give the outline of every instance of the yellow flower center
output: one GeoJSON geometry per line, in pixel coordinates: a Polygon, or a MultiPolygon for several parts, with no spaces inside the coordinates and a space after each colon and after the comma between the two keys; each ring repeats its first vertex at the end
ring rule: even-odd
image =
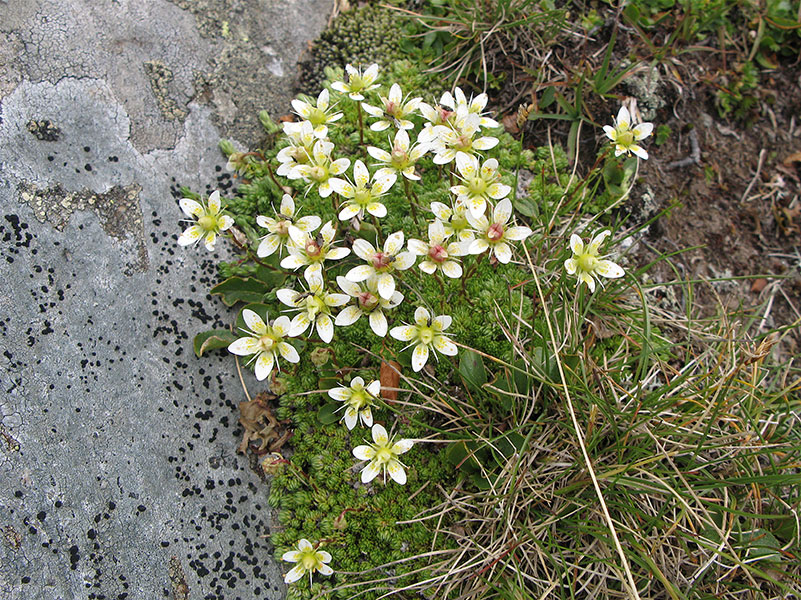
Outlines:
{"type": "Polygon", "coordinates": [[[392,460],[394,456],[390,448],[386,447],[382,447],[377,449],[376,454],[374,460],[380,465],[385,464],[392,460]]]}
{"type": "Polygon", "coordinates": [[[351,395],[349,403],[354,409],[359,410],[365,406],[369,405],[369,399],[366,392],[363,390],[354,390],[351,395]]]}
{"type": "Polygon", "coordinates": [[[276,343],[275,337],[269,334],[265,334],[260,337],[259,341],[262,351],[271,351],[276,343]]]}
{"type": "Polygon", "coordinates": [[[319,565],[319,560],[315,551],[311,550],[302,552],[301,558],[301,562],[306,570],[309,571],[315,570],[319,565]]]}
{"type": "Polygon", "coordinates": [[[216,231],[218,224],[217,218],[213,216],[209,215],[202,216],[198,220],[198,226],[205,231],[216,231]]]}
{"type": "Polygon", "coordinates": [[[365,205],[370,202],[371,198],[371,194],[369,190],[361,188],[363,189],[357,189],[354,194],[354,202],[360,205],[365,205]]]}
{"type": "Polygon", "coordinates": [[[488,187],[487,182],[483,179],[479,177],[475,177],[468,179],[468,188],[472,195],[481,195],[485,193],[488,187]]]}
{"type": "Polygon", "coordinates": [[[313,167],[312,168],[309,177],[314,180],[319,182],[324,181],[327,177],[327,169],[324,167],[318,165],[313,167]]]}
{"type": "Polygon", "coordinates": [[[435,333],[431,327],[426,326],[419,328],[419,332],[418,334],[420,342],[426,345],[430,345],[434,339],[435,333]]]}
{"type": "Polygon", "coordinates": [[[451,219],[450,223],[452,228],[456,231],[460,231],[466,228],[468,224],[466,217],[462,214],[454,214],[451,219]]]}
{"type": "Polygon", "coordinates": [[[327,123],[327,117],[326,113],[322,110],[316,107],[311,109],[308,119],[314,127],[327,123]]]}
{"type": "Polygon", "coordinates": [[[595,269],[599,261],[598,261],[597,257],[587,253],[584,253],[578,257],[578,265],[580,270],[587,273],[592,273],[595,269]]]}
{"type": "Polygon", "coordinates": [[[631,130],[626,130],[624,131],[618,132],[615,142],[621,146],[628,147],[635,143],[635,136],[631,130]]]}
{"type": "Polygon", "coordinates": [[[316,317],[316,315],[324,311],[326,307],[324,300],[318,296],[314,295],[315,296],[308,296],[306,299],[306,307],[307,311],[312,318],[316,317]]]}

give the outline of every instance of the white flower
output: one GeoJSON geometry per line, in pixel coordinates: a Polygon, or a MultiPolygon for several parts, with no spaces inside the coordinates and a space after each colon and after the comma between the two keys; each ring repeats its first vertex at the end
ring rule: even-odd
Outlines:
{"type": "Polygon", "coordinates": [[[434,107],[422,101],[417,109],[427,122],[418,136],[418,141],[427,144],[433,142],[436,137],[436,127],[446,125],[452,118],[455,111],[451,108],[447,108],[444,103],[450,98],[452,102],[452,97],[449,92],[444,92],[438,106],[434,107]]]}
{"type": "Polygon", "coordinates": [[[624,275],[623,269],[612,261],[599,258],[599,248],[606,238],[612,233],[608,230],[604,230],[594,236],[586,248],[580,236],[574,234],[570,237],[570,247],[573,253],[573,257],[566,260],[564,264],[569,275],[577,274],[579,281],[587,284],[591,292],[595,292],[595,282],[594,277],[599,275],[608,278],[618,278],[624,275]]]}
{"type": "Polygon", "coordinates": [[[455,356],[458,350],[456,345],[443,333],[452,323],[451,317],[446,315],[437,316],[432,320],[429,312],[423,307],[418,307],[414,315],[415,325],[410,325],[394,327],[390,332],[391,336],[401,341],[410,341],[415,348],[412,355],[412,367],[415,372],[419,372],[425,365],[428,359],[431,348],[447,356],[455,356]]]}
{"type": "Polygon", "coordinates": [[[531,228],[522,226],[508,227],[508,222],[512,213],[512,205],[510,199],[506,198],[498,203],[492,212],[492,222],[484,214],[477,220],[468,212],[467,217],[479,235],[471,243],[468,250],[470,254],[479,254],[489,249],[499,262],[506,264],[510,262],[512,255],[512,251],[507,241],[522,241],[532,234],[531,228]]]}
{"type": "Polygon", "coordinates": [[[242,331],[249,335],[239,338],[228,346],[229,352],[239,356],[252,356],[248,364],[255,361],[255,373],[258,380],[263,380],[270,375],[279,355],[285,360],[291,363],[297,363],[300,359],[295,348],[282,340],[289,334],[290,326],[289,318],[285,316],[278,317],[269,326],[256,313],[249,309],[245,309],[241,312],[248,329],[241,328],[242,331]]]}
{"type": "Polygon", "coordinates": [[[332,113],[330,103],[329,93],[327,89],[323,89],[320,93],[316,102],[316,106],[298,99],[293,99],[291,103],[297,114],[302,118],[310,122],[314,128],[314,132],[315,136],[321,139],[327,137],[327,128],[326,124],[334,122],[340,119],[344,113],[332,113]]]}
{"type": "Polygon", "coordinates": [[[452,258],[462,256],[464,248],[457,242],[447,243],[444,225],[441,221],[436,220],[428,226],[429,241],[427,243],[416,239],[409,239],[408,244],[409,250],[416,255],[427,257],[419,265],[424,272],[432,274],[439,270],[451,278],[459,278],[462,274],[462,267],[452,258]]]}
{"type": "Polygon", "coordinates": [[[615,145],[615,156],[632,153],[643,159],[648,159],[648,152],[636,143],[649,136],[653,129],[653,123],[640,123],[635,126],[633,125],[630,113],[626,107],[622,106],[614,122],[614,127],[606,125],[603,128],[607,136],[615,145]]]}
{"type": "Polygon", "coordinates": [[[268,230],[269,234],[263,237],[257,249],[257,256],[262,258],[272,255],[280,247],[289,243],[290,239],[304,239],[304,234],[308,234],[320,227],[321,221],[320,217],[312,215],[296,219],[294,199],[286,193],[282,199],[280,209],[274,219],[260,215],[256,219],[259,226],[268,230]]]}
{"type": "Polygon", "coordinates": [[[432,150],[436,153],[432,161],[436,164],[446,164],[452,162],[458,153],[473,154],[477,151],[490,149],[496,146],[499,142],[498,138],[486,136],[473,139],[480,127],[481,118],[478,114],[466,112],[461,114],[457,113],[456,118],[451,120],[447,125],[437,126],[434,129],[435,138],[432,142],[432,150]]]}
{"type": "Polygon", "coordinates": [[[283,128],[290,144],[279,151],[276,158],[281,163],[276,171],[278,175],[293,179],[299,179],[303,176],[296,171],[295,167],[310,163],[314,146],[317,140],[311,123],[307,121],[299,122],[283,122],[283,128]]]}
{"type": "Polygon", "coordinates": [[[387,471],[393,480],[402,485],[406,483],[407,478],[404,466],[397,457],[410,450],[413,445],[413,440],[401,439],[396,442],[390,440],[384,427],[379,424],[374,424],[371,431],[374,444],[360,445],[353,449],[353,455],[360,460],[370,460],[368,464],[361,472],[361,481],[366,484],[373,480],[383,470],[385,484],[387,471]]]}
{"type": "Polygon", "coordinates": [[[346,199],[338,215],[339,220],[347,220],[357,215],[362,219],[365,211],[378,218],[386,216],[387,210],[384,204],[378,201],[396,182],[397,176],[393,173],[379,175],[379,171],[374,175],[372,185],[369,185],[370,181],[369,171],[363,162],[357,159],[354,163],[354,183],[337,178],[331,178],[330,183],[335,192],[346,199]]]}
{"type": "Polygon", "coordinates": [[[319,571],[320,575],[329,576],[334,572],[328,564],[332,559],[331,554],[323,550],[315,550],[314,546],[306,539],[300,539],[297,544],[296,550],[288,551],[282,555],[282,560],[293,563],[297,563],[285,576],[284,580],[287,584],[295,582],[302,577],[305,572],[309,571],[310,581],[310,585],[313,573],[319,571]]]}
{"type": "Polygon", "coordinates": [[[294,270],[302,266],[307,266],[304,275],[307,280],[313,277],[322,277],[322,265],[325,260],[338,260],[350,254],[350,249],[331,246],[336,233],[333,222],[329,221],[320,229],[319,235],[313,238],[306,233],[301,241],[294,240],[288,247],[289,255],[282,260],[280,264],[282,268],[294,270]]]}
{"type": "Polygon", "coordinates": [[[301,310],[291,321],[289,335],[294,337],[303,334],[313,323],[316,328],[318,334],[325,343],[329,343],[333,339],[334,327],[334,322],[331,317],[330,308],[344,305],[350,300],[349,295],[330,293],[324,289],[323,279],[312,275],[307,281],[309,288],[309,292],[300,292],[289,289],[281,289],[276,292],[277,297],[283,304],[301,310]]]}
{"type": "Polygon", "coordinates": [[[391,86],[388,97],[381,96],[382,107],[375,107],[362,102],[362,108],[370,115],[380,119],[371,125],[371,130],[376,131],[382,131],[393,125],[398,129],[411,129],[415,126],[406,118],[416,111],[422,100],[419,97],[404,101],[401,89],[397,82],[391,86]]]}
{"type": "Polygon", "coordinates": [[[456,158],[457,169],[464,184],[452,186],[449,190],[457,196],[457,201],[464,202],[468,207],[473,217],[477,218],[484,214],[488,198],[499,200],[506,197],[511,191],[511,186],[500,183],[499,165],[497,160],[493,158],[486,160],[480,168],[478,159],[474,156],[462,153],[457,153],[456,158]]]}
{"type": "Polygon", "coordinates": [[[318,140],[314,145],[312,154],[308,163],[296,165],[292,170],[310,184],[307,193],[314,185],[318,185],[318,193],[323,198],[329,197],[333,191],[331,184],[332,176],[344,173],[350,165],[350,160],[346,158],[331,161],[331,153],[334,148],[334,144],[325,140],[318,140]]]}
{"type": "Polygon", "coordinates": [[[431,202],[430,209],[438,220],[442,222],[446,236],[455,235],[459,242],[470,242],[475,238],[475,234],[470,228],[470,224],[466,215],[467,209],[464,203],[457,200],[454,204],[452,208],[440,202],[431,202]]]}
{"type": "Polygon", "coordinates": [[[342,290],[355,300],[354,304],[346,307],[340,311],[335,320],[335,326],[347,326],[353,324],[364,314],[368,315],[369,324],[374,333],[380,337],[384,337],[388,329],[388,322],[383,310],[395,309],[403,300],[404,296],[395,290],[390,299],[382,298],[378,292],[377,277],[369,277],[366,281],[358,283],[350,281],[344,277],[338,275],[337,283],[342,290]]]}
{"type": "Polygon", "coordinates": [[[346,275],[347,279],[353,282],[363,281],[373,276],[377,277],[377,286],[380,296],[385,299],[391,299],[395,291],[395,281],[392,273],[397,270],[406,270],[414,264],[415,256],[410,252],[400,252],[404,244],[404,235],[401,230],[392,234],[385,240],[383,251],[375,249],[370,243],[363,239],[358,239],[353,242],[353,252],[369,264],[352,268],[346,275]]]}
{"type": "Polygon", "coordinates": [[[374,424],[371,408],[380,393],[381,384],[379,380],[373,380],[366,387],[363,378],[357,376],[352,381],[349,388],[341,387],[330,389],[327,394],[333,399],[344,403],[345,412],[343,419],[348,429],[352,430],[360,419],[365,426],[370,427],[374,424]]]}
{"type": "Polygon", "coordinates": [[[348,95],[352,100],[359,101],[364,99],[363,92],[369,91],[378,87],[378,84],[374,83],[377,80],[379,68],[377,64],[373,64],[362,73],[360,69],[354,68],[352,65],[348,64],[344,67],[348,77],[347,83],[337,81],[332,83],[331,87],[338,92],[348,95]]]}
{"type": "Polygon", "coordinates": [[[183,197],[179,202],[180,207],[187,216],[197,219],[195,223],[187,228],[178,238],[178,244],[182,246],[192,245],[203,237],[207,251],[213,251],[218,234],[229,229],[234,223],[233,217],[220,214],[222,209],[219,191],[215,191],[209,196],[207,204],[183,197]]]}
{"type": "Polygon", "coordinates": [[[482,93],[468,101],[462,90],[458,86],[454,88],[455,101],[449,92],[445,92],[440,100],[440,104],[449,108],[455,112],[461,113],[463,112],[477,114],[481,117],[480,122],[480,126],[486,128],[495,128],[499,126],[498,122],[481,114],[488,102],[488,94],[482,93]]]}
{"type": "Polygon", "coordinates": [[[392,146],[391,152],[372,146],[367,147],[367,152],[384,166],[376,172],[375,177],[399,173],[411,180],[419,180],[421,176],[415,175],[415,163],[428,151],[428,146],[423,144],[416,144],[410,148],[410,138],[405,129],[399,129],[396,133],[392,146]]]}

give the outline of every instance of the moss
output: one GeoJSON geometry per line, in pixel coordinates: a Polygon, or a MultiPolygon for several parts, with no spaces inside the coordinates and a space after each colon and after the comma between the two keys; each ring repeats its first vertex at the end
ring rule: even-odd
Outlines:
{"type": "Polygon", "coordinates": [[[315,94],[320,90],[326,67],[344,68],[345,64],[366,65],[377,63],[381,66],[389,65],[392,61],[403,58],[399,43],[403,32],[398,19],[391,11],[375,5],[367,5],[340,14],[312,45],[309,58],[301,62],[298,90],[306,93],[315,94]]]}

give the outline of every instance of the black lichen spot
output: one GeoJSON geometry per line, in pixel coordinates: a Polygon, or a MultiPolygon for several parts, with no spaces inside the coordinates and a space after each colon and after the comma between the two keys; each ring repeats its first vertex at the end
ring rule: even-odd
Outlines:
{"type": "Polygon", "coordinates": [[[61,132],[60,128],[56,126],[53,122],[48,119],[43,119],[41,120],[31,120],[27,122],[26,126],[29,132],[40,141],[47,141],[52,142],[56,141],[60,138],[61,132]]]}

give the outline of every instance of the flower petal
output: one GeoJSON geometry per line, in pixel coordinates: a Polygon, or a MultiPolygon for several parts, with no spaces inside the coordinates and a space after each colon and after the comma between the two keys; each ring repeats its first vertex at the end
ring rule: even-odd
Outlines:
{"type": "Polygon", "coordinates": [[[504,235],[504,239],[516,241],[524,240],[532,234],[532,230],[527,227],[517,226],[519,227],[512,227],[506,230],[504,235]]]}
{"type": "Polygon", "coordinates": [[[356,322],[363,313],[358,307],[351,305],[340,311],[336,317],[335,322],[335,326],[347,326],[356,322]]]}
{"type": "Polygon", "coordinates": [[[570,248],[574,255],[581,255],[584,251],[584,245],[582,239],[576,234],[572,234],[570,238],[570,248]]]}
{"type": "Polygon", "coordinates": [[[372,427],[371,434],[373,439],[376,444],[380,446],[386,446],[389,440],[389,438],[386,429],[380,424],[376,424],[372,427]]]}
{"type": "Polygon", "coordinates": [[[423,344],[418,344],[415,348],[412,354],[412,367],[414,372],[419,372],[423,368],[426,363],[428,359],[429,353],[429,349],[427,345],[423,344]]]}
{"type": "Polygon", "coordinates": [[[437,336],[434,341],[434,348],[442,354],[449,356],[455,356],[458,352],[458,348],[450,339],[445,336],[437,336]]]}
{"type": "Polygon", "coordinates": [[[216,190],[209,196],[208,201],[209,213],[215,215],[219,213],[221,209],[221,205],[220,194],[219,190],[216,190]]]}
{"type": "Polygon", "coordinates": [[[291,363],[297,363],[300,361],[300,357],[294,347],[288,343],[284,342],[278,343],[278,350],[282,358],[291,363]]]}
{"type": "Polygon", "coordinates": [[[618,278],[624,276],[624,270],[620,266],[613,262],[608,260],[599,260],[594,271],[607,278],[618,278]]]}
{"type": "MultiPolygon", "coordinates": [[[[317,569],[317,570],[321,575],[325,576],[329,576],[333,574],[333,569],[329,566],[325,564],[320,564],[317,569]]],[[[317,553],[320,554],[320,552],[317,553]]]]}
{"type": "Polygon", "coordinates": [[[405,453],[411,449],[414,445],[414,441],[409,439],[400,439],[392,446],[391,451],[392,453],[397,455],[405,453]]]}
{"type": "Polygon", "coordinates": [[[388,273],[383,273],[378,275],[377,285],[380,296],[385,299],[390,299],[394,293],[395,289],[395,281],[393,276],[388,273]]]}
{"type": "Polygon", "coordinates": [[[350,281],[355,282],[360,282],[368,279],[370,276],[375,274],[375,269],[370,265],[360,265],[349,270],[345,277],[350,281]]]}
{"type": "Polygon", "coordinates": [[[504,198],[497,203],[493,212],[493,222],[503,224],[507,223],[512,213],[512,203],[508,198],[504,198]]]}
{"type": "Polygon", "coordinates": [[[333,337],[334,331],[334,324],[329,315],[319,315],[316,321],[316,329],[321,339],[326,343],[330,343],[333,337]]]}
{"type": "MultiPolygon", "coordinates": [[[[343,418],[348,429],[351,430],[354,428],[358,421],[358,411],[354,408],[352,406],[348,406],[345,411],[345,414],[343,418]]],[[[362,448],[367,446],[360,446],[356,448],[362,448]]],[[[354,453],[355,455],[355,448],[354,453]]]]}
{"type": "Polygon", "coordinates": [[[299,563],[294,567],[285,575],[284,579],[285,583],[289,584],[294,582],[300,579],[306,571],[303,563],[299,563]]]}
{"type": "Polygon", "coordinates": [[[429,312],[426,308],[421,306],[416,309],[414,315],[414,319],[415,323],[419,326],[428,326],[431,321],[431,316],[429,312]]]}
{"type": "Polygon", "coordinates": [[[244,337],[236,340],[228,346],[228,351],[233,354],[240,356],[247,356],[255,354],[261,350],[261,346],[259,340],[253,337],[244,337]]]}
{"type": "Polygon", "coordinates": [[[352,452],[355,457],[361,460],[369,460],[374,457],[376,453],[375,449],[368,445],[359,445],[354,448],[352,452]]]}
{"type": "Polygon", "coordinates": [[[493,249],[493,252],[498,261],[503,264],[507,264],[511,261],[512,257],[512,253],[511,248],[508,244],[502,241],[496,244],[493,249]]]}
{"type": "Polygon", "coordinates": [[[196,242],[204,234],[204,230],[200,226],[196,225],[192,225],[185,230],[178,238],[177,243],[181,246],[187,246],[192,244],[196,242]]]}
{"type": "Polygon", "coordinates": [[[458,263],[454,261],[449,260],[444,262],[441,266],[441,270],[447,277],[451,278],[456,279],[461,277],[463,273],[462,267],[458,263]]]}
{"type": "Polygon", "coordinates": [[[578,267],[578,263],[576,259],[570,258],[565,261],[564,265],[566,270],[569,275],[575,274],[578,267]]]}
{"type": "Polygon", "coordinates": [[[187,198],[183,198],[179,201],[179,205],[182,211],[188,216],[193,217],[193,216],[198,217],[202,216],[205,212],[201,204],[194,200],[187,198]]]}
{"type": "Polygon", "coordinates": [[[386,240],[383,247],[385,254],[395,255],[401,250],[404,244],[404,235],[402,231],[397,231],[389,236],[386,240]]]}
{"type": "Polygon", "coordinates": [[[411,252],[402,252],[397,254],[393,263],[393,267],[397,270],[405,270],[413,266],[416,260],[416,256],[411,252]]]}
{"type": "Polygon", "coordinates": [[[376,335],[380,337],[385,337],[387,332],[388,326],[387,319],[381,310],[375,310],[369,314],[369,323],[371,328],[376,335]]]}
{"type": "Polygon", "coordinates": [[[257,334],[262,335],[268,331],[265,323],[259,315],[250,309],[244,309],[242,312],[242,316],[245,323],[250,330],[251,331],[257,334]]]}
{"type": "Polygon", "coordinates": [[[374,479],[380,472],[380,468],[376,462],[370,462],[361,472],[361,479],[362,483],[368,483],[374,479]]]}
{"type": "Polygon", "coordinates": [[[407,480],[406,472],[400,462],[396,460],[391,460],[387,465],[387,470],[391,478],[396,482],[401,485],[405,484],[407,480]]]}
{"type": "Polygon", "coordinates": [[[340,401],[346,401],[351,398],[352,393],[352,389],[340,386],[336,388],[332,388],[328,390],[328,394],[332,399],[340,401]]]}
{"type": "Polygon", "coordinates": [[[281,560],[289,562],[299,562],[301,554],[299,551],[294,550],[292,551],[285,552],[282,556],[281,560]]]}
{"type": "Polygon", "coordinates": [[[400,341],[409,341],[413,339],[417,336],[418,332],[418,328],[415,326],[408,325],[404,326],[398,326],[391,329],[389,333],[394,338],[400,341]]]}
{"type": "Polygon", "coordinates": [[[290,326],[289,336],[294,337],[301,335],[306,331],[311,323],[311,322],[306,312],[301,312],[294,316],[290,326]]]}
{"type": "Polygon", "coordinates": [[[363,239],[359,238],[354,241],[352,247],[354,253],[360,258],[367,261],[371,261],[376,251],[372,244],[363,239]]]}
{"type": "Polygon", "coordinates": [[[265,379],[269,376],[273,369],[275,361],[274,356],[272,352],[262,352],[258,357],[255,364],[255,373],[257,380],[261,381],[265,379]]]}
{"type": "Polygon", "coordinates": [[[599,252],[600,247],[608,236],[612,234],[610,230],[603,230],[592,238],[587,250],[590,254],[597,255],[599,252]]]}

